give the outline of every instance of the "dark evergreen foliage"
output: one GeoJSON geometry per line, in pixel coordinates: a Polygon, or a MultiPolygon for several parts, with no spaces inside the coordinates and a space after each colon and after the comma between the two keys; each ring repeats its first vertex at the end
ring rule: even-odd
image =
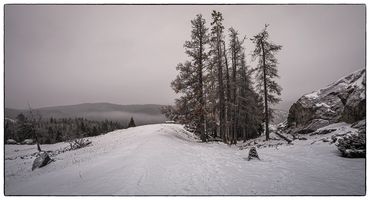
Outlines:
{"type": "Polygon", "coordinates": [[[132,127],[136,127],[133,117],[132,116],[128,125],[128,128],[132,127]]]}
{"type": "Polygon", "coordinates": [[[193,127],[198,135],[199,134],[203,142],[205,142],[207,137],[206,134],[205,121],[206,113],[204,91],[204,77],[203,73],[204,65],[208,59],[208,55],[206,52],[206,46],[209,42],[209,37],[207,33],[208,29],[204,26],[206,22],[199,13],[191,22],[192,27],[191,34],[191,40],[185,42],[184,46],[185,52],[192,61],[186,61],[184,64],[180,63],[176,68],[179,72],[179,74],[171,84],[172,87],[176,93],[181,93],[183,96],[176,100],[176,107],[178,115],[177,120],[193,127]]]}
{"type": "MultiPolygon", "coordinates": [[[[227,142],[226,126],[226,108],[224,83],[223,78],[224,80],[224,75],[223,56],[224,52],[222,50],[222,45],[224,42],[224,37],[223,33],[224,27],[222,23],[223,19],[222,13],[217,11],[213,10],[212,15],[211,29],[210,44],[210,53],[212,57],[211,60],[212,69],[216,70],[214,74],[217,75],[216,81],[216,85],[217,91],[216,89],[217,94],[215,95],[218,101],[218,104],[214,106],[218,115],[218,121],[219,127],[217,128],[219,131],[219,136],[222,138],[223,142],[227,142]]],[[[216,123],[217,125],[217,120],[216,123]]]]}
{"type": "Polygon", "coordinates": [[[253,52],[252,57],[254,59],[258,58],[258,65],[256,69],[257,90],[264,100],[264,106],[266,135],[266,140],[270,139],[269,138],[269,121],[271,120],[271,116],[272,111],[269,107],[269,104],[275,104],[282,100],[277,96],[281,95],[281,88],[274,79],[279,77],[277,67],[278,62],[274,55],[281,50],[282,46],[281,45],[277,45],[268,40],[269,38],[269,34],[267,30],[268,25],[265,25],[265,28],[258,34],[250,40],[255,44],[255,48],[253,52]]]}
{"type": "Polygon", "coordinates": [[[20,143],[27,139],[31,139],[35,141],[35,135],[37,135],[37,140],[42,144],[51,144],[64,141],[69,141],[78,138],[88,137],[95,136],[109,132],[118,129],[124,128],[120,123],[106,120],[104,121],[97,121],[89,120],[82,118],[59,118],[61,119],[52,118],[41,120],[36,123],[27,118],[21,113],[15,121],[6,120],[5,124],[5,139],[13,139],[20,143]]]}
{"type": "MultiPolygon", "coordinates": [[[[244,44],[245,37],[239,37],[239,33],[233,28],[229,28],[228,41],[226,45],[225,39],[222,13],[213,10],[210,33],[206,33],[208,29],[205,25],[205,21],[201,15],[197,15],[195,19],[191,21],[192,26],[191,37],[191,41],[186,41],[184,46],[187,54],[191,60],[178,64],[176,68],[179,73],[176,78],[171,84],[171,86],[175,92],[182,95],[175,100],[175,105],[162,107],[162,111],[168,119],[184,124],[187,129],[193,131],[198,134],[203,142],[212,139],[222,139],[223,143],[236,144],[238,140],[246,140],[260,136],[263,130],[262,123],[264,119],[264,107],[262,94],[257,93],[254,88],[254,84],[251,77],[253,72],[256,71],[258,78],[260,73],[258,70],[252,70],[246,63],[244,44]]],[[[281,88],[272,80],[277,74],[276,65],[277,61],[273,56],[274,52],[281,48],[281,46],[275,46],[271,43],[261,40],[265,44],[267,65],[268,69],[269,102],[276,102],[277,97],[271,96],[274,92],[280,94],[281,88]]],[[[258,57],[261,47],[259,50],[255,50],[253,56],[258,57]]],[[[257,89],[260,89],[261,84],[257,78],[257,89]]],[[[268,36],[267,32],[262,34],[267,40],[268,36]]],[[[260,60],[258,67],[262,66],[260,60]]]]}

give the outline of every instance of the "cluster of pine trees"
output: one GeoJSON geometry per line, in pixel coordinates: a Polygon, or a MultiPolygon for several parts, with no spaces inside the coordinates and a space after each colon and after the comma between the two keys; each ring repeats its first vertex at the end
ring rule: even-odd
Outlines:
{"type": "Polygon", "coordinates": [[[241,37],[237,30],[233,28],[225,30],[222,13],[213,10],[210,31],[206,25],[206,21],[200,13],[191,21],[191,39],[184,44],[185,52],[190,60],[178,64],[176,68],[179,73],[171,85],[174,91],[182,96],[175,100],[175,106],[163,107],[163,113],[170,119],[186,125],[199,135],[203,143],[212,138],[220,138],[224,143],[235,144],[239,140],[245,140],[260,136],[265,129],[267,139],[269,138],[268,125],[272,111],[268,105],[276,103],[281,100],[276,96],[281,94],[281,88],[273,79],[278,77],[277,68],[277,60],[274,55],[281,49],[281,45],[276,45],[268,40],[267,24],[262,31],[250,39],[256,48],[252,53],[252,59],[258,59],[258,65],[253,69],[246,64],[246,55],[244,45],[246,37],[241,37]],[[251,81],[254,74],[255,82],[251,81]]]}
{"type": "Polygon", "coordinates": [[[13,121],[7,120],[5,122],[5,141],[8,139],[12,139],[18,142],[22,142],[26,139],[32,139],[36,142],[43,144],[51,144],[59,142],[73,140],[73,139],[86,137],[95,136],[109,132],[118,129],[125,128],[120,123],[106,120],[104,121],[97,121],[89,120],[82,118],[60,118],[58,119],[52,118],[44,120],[41,120],[26,116],[21,113],[15,118],[17,119],[13,121]]]}

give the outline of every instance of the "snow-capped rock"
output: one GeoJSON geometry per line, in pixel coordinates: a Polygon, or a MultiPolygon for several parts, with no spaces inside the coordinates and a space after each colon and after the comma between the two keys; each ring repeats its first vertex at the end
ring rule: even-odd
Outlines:
{"type": "Polygon", "coordinates": [[[343,121],[348,123],[352,123],[365,118],[366,116],[366,98],[365,94],[366,88],[365,69],[361,69],[347,76],[342,78],[326,87],[303,96],[295,103],[290,107],[288,118],[288,127],[307,129],[304,127],[309,127],[310,131],[314,131],[321,127],[325,126],[332,123],[343,121]]]}
{"type": "Polygon", "coordinates": [[[17,144],[17,142],[13,139],[8,139],[7,141],[6,139],[6,144],[17,144]]]}
{"type": "Polygon", "coordinates": [[[24,144],[30,145],[34,144],[34,140],[32,139],[26,139],[21,143],[24,144]]]}

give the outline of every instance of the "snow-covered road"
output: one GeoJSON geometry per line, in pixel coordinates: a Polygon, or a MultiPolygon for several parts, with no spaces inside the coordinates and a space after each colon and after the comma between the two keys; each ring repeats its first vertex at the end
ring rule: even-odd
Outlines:
{"type": "MultiPolygon", "coordinates": [[[[56,161],[43,168],[31,171],[33,159],[21,159],[20,156],[36,152],[36,147],[24,145],[5,145],[5,195],[12,195],[361,195],[365,194],[365,159],[350,159],[339,157],[335,146],[324,143],[310,145],[310,141],[295,141],[294,145],[257,149],[262,161],[254,160],[246,161],[248,150],[239,150],[234,146],[230,146],[220,143],[210,143],[204,144],[197,141],[179,125],[171,124],[156,124],[116,131],[90,139],[93,145],[85,148],[60,154],[55,157],[56,161]]],[[[52,145],[43,145],[44,150],[55,150],[68,145],[66,142],[52,145]]]]}

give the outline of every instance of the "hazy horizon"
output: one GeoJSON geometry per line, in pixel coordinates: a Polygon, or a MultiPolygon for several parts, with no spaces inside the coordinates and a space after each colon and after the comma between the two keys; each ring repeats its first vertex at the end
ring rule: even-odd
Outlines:
{"type": "MultiPolygon", "coordinates": [[[[5,40],[5,107],[19,109],[27,108],[29,102],[35,108],[86,103],[109,103],[125,105],[138,104],[173,104],[176,95],[170,87],[170,82],[177,76],[176,65],[189,59],[185,56],[183,45],[185,41],[190,39],[191,21],[199,12],[203,15],[209,28],[211,11],[218,10],[223,13],[225,30],[233,27],[248,38],[258,33],[265,24],[270,24],[269,30],[272,41],[283,46],[282,50],[277,56],[279,63],[278,67],[280,78],[278,82],[283,88],[281,106],[292,102],[304,94],[323,87],[356,70],[365,67],[365,5],[156,5],[4,5],[5,40]]],[[[255,63],[250,60],[250,51],[254,48],[248,39],[245,44],[248,64],[255,68],[255,63]]]]}
{"type": "MultiPolygon", "coordinates": [[[[134,104],[124,104],[108,102],[82,102],[80,103],[69,104],[57,105],[51,105],[38,107],[34,107],[31,105],[30,105],[32,109],[48,108],[57,107],[74,106],[78,105],[91,104],[108,104],[124,106],[129,106],[144,105],[142,106],[149,105],[170,105],[168,104],[154,104],[150,103],[134,104]]],[[[29,108],[27,103],[27,106],[23,108],[17,108],[5,106],[5,108],[17,110],[28,110],[29,108]]]]}

